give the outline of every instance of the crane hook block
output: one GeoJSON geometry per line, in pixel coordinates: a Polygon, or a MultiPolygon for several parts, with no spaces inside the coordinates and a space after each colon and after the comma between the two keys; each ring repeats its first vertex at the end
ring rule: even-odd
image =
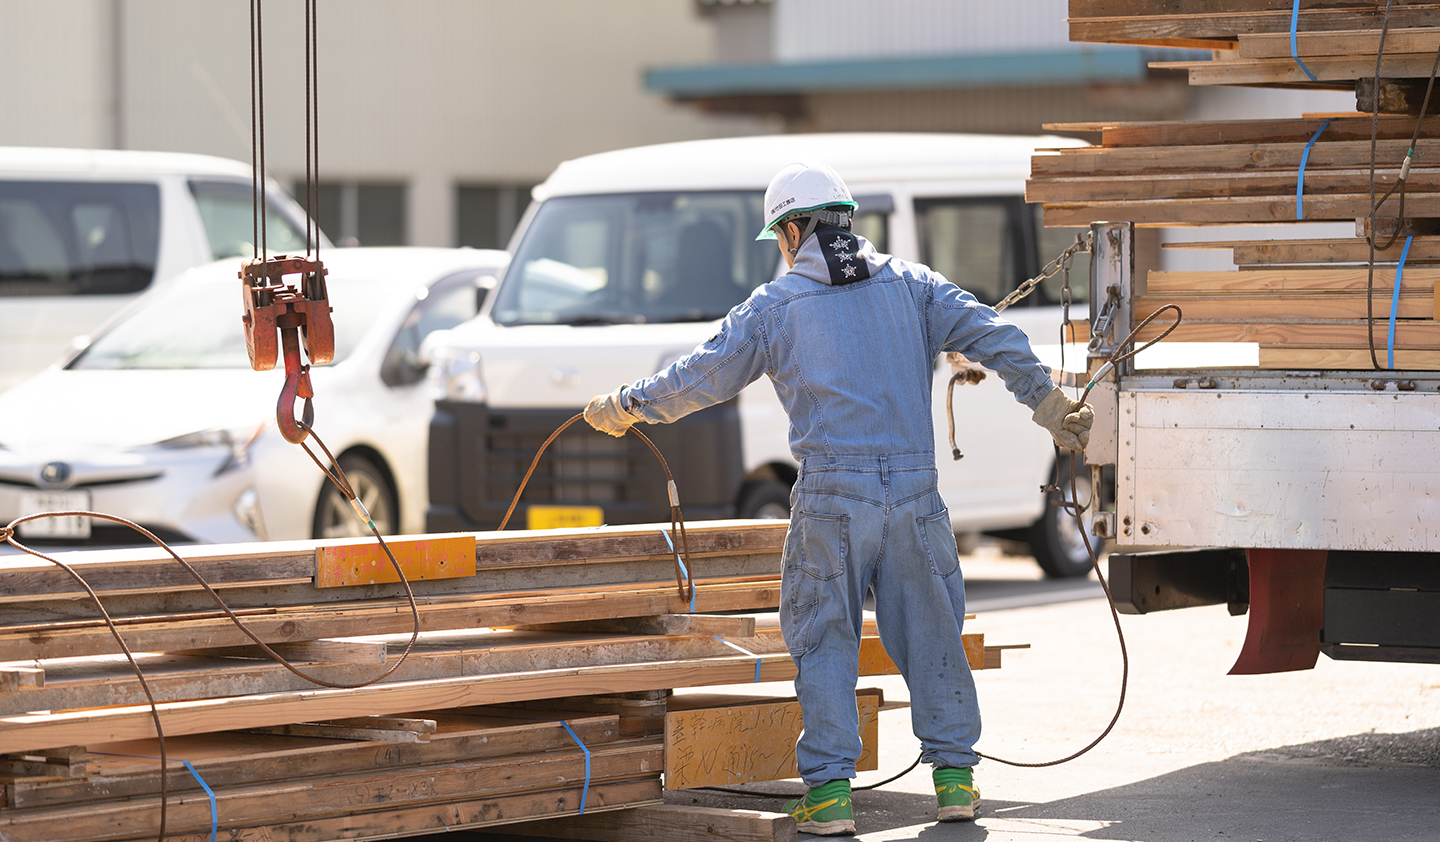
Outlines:
{"type": "MultiPolygon", "coordinates": [[[[252,368],[261,371],[273,369],[280,358],[280,344],[277,333],[298,329],[305,353],[311,364],[329,363],[334,358],[334,331],[325,278],[327,272],[320,260],[282,255],[245,262],[239,274],[243,287],[246,346],[252,368]],[[281,279],[287,275],[301,275],[299,285],[286,284],[281,279]]],[[[287,373],[293,362],[287,353],[287,373]]]]}

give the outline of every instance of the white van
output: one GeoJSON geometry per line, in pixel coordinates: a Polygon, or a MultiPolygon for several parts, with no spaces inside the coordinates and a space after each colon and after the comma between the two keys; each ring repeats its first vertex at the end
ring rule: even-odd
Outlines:
{"type": "MultiPolygon", "coordinates": [[[[666,144],[599,154],[565,162],[538,188],[511,245],[512,263],[478,318],[454,330],[435,352],[436,413],[431,426],[428,531],[495,529],[541,442],[594,395],[649,375],[710,337],[727,311],[784,269],[773,242],[759,241],[763,192],[776,170],[801,158],[825,161],[844,177],[859,205],[854,228],[884,252],[927,264],[989,304],[996,303],[1073,242],[1075,230],[1041,228],[1037,206],[1027,205],[1022,196],[1034,148],[1078,145],[1062,138],[910,134],[819,134],[727,139],[666,144]]],[[[957,533],[989,532],[1028,541],[1040,563],[1051,575],[1076,575],[1090,568],[1074,522],[1041,493],[1056,467],[1056,449],[995,376],[955,391],[956,438],[964,460],[952,460],[944,398],[952,368],[939,359],[934,379],[934,421],[940,482],[957,533]]],[[[762,378],[735,399],[672,424],[643,427],[668,459],[688,518],[786,516],[797,467],[788,449],[788,422],[770,383],[762,378]]],[[[581,423],[555,442],[525,492],[518,525],[655,522],[669,520],[664,481],[652,454],[636,438],[611,439],[581,423]]],[[[1061,280],[1058,276],[1004,314],[1029,334],[1041,359],[1054,367],[1060,360],[1061,280]]],[[[1082,255],[1073,272],[1071,318],[1085,318],[1088,269],[1082,255]]],[[[1084,346],[1068,346],[1067,369],[1084,370],[1084,346]]],[[[856,359],[854,365],[884,366],[885,360],[856,359]]]]}
{"type": "MultiPolygon", "coordinates": [[[[90,335],[148,287],[215,259],[252,254],[251,166],[237,161],[201,155],[133,151],[0,147],[0,319],[0,392],[70,352],[77,336],[90,335]]],[[[272,181],[267,187],[266,244],[271,252],[304,251],[305,212],[272,181]]]]}

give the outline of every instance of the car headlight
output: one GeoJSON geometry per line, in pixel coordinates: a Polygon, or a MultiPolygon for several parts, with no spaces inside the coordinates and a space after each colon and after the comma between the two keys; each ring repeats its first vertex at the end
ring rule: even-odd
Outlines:
{"type": "Polygon", "coordinates": [[[427,379],[428,388],[432,399],[474,403],[483,402],[487,396],[482,376],[479,352],[457,348],[437,348],[431,353],[427,379]]]}
{"type": "Polygon", "coordinates": [[[217,428],[204,430],[171,438],[157,443],[159,447],[170,449],[186,449],[206,447],[227,448],[228,452],[226,458],[214,472],[216,476],[247,465],[249,461],[249,449],[261,434],[269,421],[258,424],[232,428],[217,428]]]}
{"type": "Polygon", "coordinates": [[[263,518],[256,489],[252,486],[245,489],[237,498],[234,505],[234,513],[237,519],[261,541],[268,540],[263,518]]]}

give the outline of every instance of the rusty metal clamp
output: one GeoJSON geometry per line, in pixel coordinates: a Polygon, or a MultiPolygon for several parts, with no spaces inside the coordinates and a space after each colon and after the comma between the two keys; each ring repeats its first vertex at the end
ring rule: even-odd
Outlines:
{"type": "Polygon", "coordinates": [[[245,311],[243,316],[248,354],[253,370],[272,370],[283,353],[286,377],[277,405],[277,424],[282,435],[287,441],[298,444],[306,438],[314,417],[312,400],[314,396],[309,377],[309,365],[329,363],[334,357],[334,331],[325,278],[327,271],[319,260],[284,255],[246,262],[238,276],[242,281],[245,311]],[[299,286],[282,283],[283,275],[301,274],[299,286]],[[305,400],[301,421],[296,420],[295,403],[297,399],[305,400]],[[310,363],[302,361],[301,346],[310,363]]]}

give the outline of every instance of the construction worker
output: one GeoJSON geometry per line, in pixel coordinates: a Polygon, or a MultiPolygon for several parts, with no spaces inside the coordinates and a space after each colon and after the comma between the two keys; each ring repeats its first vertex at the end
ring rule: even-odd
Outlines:
{"type": "Polygon", "coordinates": [[[1082,450],[1093,418],[1090,407],[1066,398],[1034,355],[1024,332],[928,267],[887,256],[848,229],[856,203],[839,175],[822,163],[797,163],[780,170],[765,193],[763,239],[776,238],[790,272],[760,287],[729,312],[715,336],[661,372],[591,400],[584,415],[595,429],[620,437],[634,422],[666,423],[733,397],[763,374],[769,376],[789,417],[791,451],[801,467],[792,493],[791,522],[785,545],[780,618],[784,639],[797,667],[795,685],[805,722],[795,755],[808,794],[786,806],[802,831],[825,836],[854,833],[850,783],[861,748],[855,695],[863,604],[868,590],[874,590],[879,635],[910,689],[913,726],[936,785],[939,821],[971,819],[981,799],[972,776],[981,724],[974,685],[962,644],[964,590],[951,520],[937,489],[931,393],[935,361],[941,352],[956,351],[997,371],[1009,390],[1064,449],[1082,450]]]}

